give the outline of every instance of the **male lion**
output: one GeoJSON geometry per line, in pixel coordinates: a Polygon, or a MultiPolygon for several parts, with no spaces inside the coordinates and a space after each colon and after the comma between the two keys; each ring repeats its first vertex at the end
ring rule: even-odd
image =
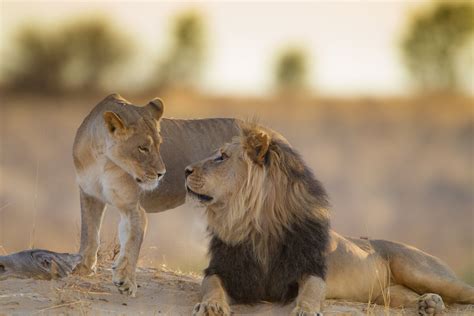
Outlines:
{"type": "Polygon", "coordinates": [[[296,298],[295,315],[314,315],[319,312],[323,298],[344,299],[362,302],[374,302],[395,307],[417,305],[421,316],[442,313],[444,306],[443,301],[474,304],[474,288],[460,281],[448,267],[438,259],[410,246],[383,240],[367,240],[343,237],[332,231],[327,232],[328,222],[326,193],[299,156],[283,137],[272,131],[253,125],[243,126],[242,135],[224,146],[213,156],[186,168],[186,184],[189,197],[206,207],[208,229],[212,237],[209,250],[211,262],[205,272],[202,288],[203,301],[195,306],[193,315],[230,315],[229,303],[255,303],[261,301],[271,301],[284,303],[296,298]],[[325,251],[327,260],[327,273],[322,255],[325,251]]]}
{"type": "Polygon", "coordinates": [[[143,107],[135,106],[116,94],[112,94],[99,103],[84,120],[77,132],[73,148],[73,156],[80,190],[81,212],[81,236],[80,253],[84,258],[76,271],[89,274],[95,271],[99,241],[100,228],[106,204],[112,205],[120,211],[121,217],[119,228],[120,253],[113,267],[113,280],[120,292],[135,295],[137,288],[135,277],[135,271],[139,253],[146,226],[146,212],[159,212],[176,207],[184,203],[185,199],[184,175],[182,170],[190,163],[201,159],[239,133],[236,121],[231,119],[178,120],[162,118],[164,104],[158,99],[153,100],[143,107]]]}

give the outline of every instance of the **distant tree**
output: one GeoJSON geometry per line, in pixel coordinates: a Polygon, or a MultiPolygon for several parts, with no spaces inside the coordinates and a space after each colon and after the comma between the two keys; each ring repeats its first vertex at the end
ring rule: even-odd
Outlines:
{"type": "Polygon", "coordinates": [[[308,64],[307,56],[304,50],[297,48],[288,48],[282,52],[277,60],[275,68],[275,82],[277,89],[286,91],[291,90],[291,91],[300,90],[306,87],[307,80],[308,64]]]}
{"type": "Polygon", "coordinates": [[[171,86],[191,86],[195,84],[201,74],[201,70],[205,55],[205,28],[203,18],[198,12],[192,11],[187,11],[176,16],[173,22],[171,38],[171,45],[168,53],[160,65],[158,72],[158,80],[157,84],[159,88],[163,88],[171,86]]]}
{"type": "Polygon", "coordinates": [[[474,6],[472,2],[451,1],[453,2],[435,2],[430,9],[421,12],[410,21],[408,31],[402,39],[401,46],[404,60],[414,80],[422,90],[457,90],[461,84],[461,77],[459,69],[460,64],[459,55],[474,34],[474,6]]]}
{"type": "Polygon", "coordinates": [[[131,50],[131,42],[120,33],[119,33],[112,23],[103,17],[100,16],[81,19],[73,22],[65,27],[62,33],[63,44],[68,55],[69,59],[69,65],[72,70],[73,74],[69,74],[78,86],[76,88],[87,90],[99,88],[103,77],[109,72],[122,63],[129,57],[131,50]]]}
{"type": "Polygon", "coordinates": [[[15,42],[16,54],[10,58],[8,63],[5,64],[7,86],[12,89],[19,90],[27,90],[33,92],[45,92],[47,93],[56,92],[62,88],[62,69],[66,66],[67,60],[67,54],[60,40],[56,34],[48,33],[35,26],[25,26],[20,29],[15,38],[15,42]]]}
{"type": "Polygon", "coordinates": [[[109,22],[102,18],[89,18],[74,21],[54,31],[48,31],[36,25],[21,28],[17,34],[14,44],[15,53],[11,59],[11,63],[7,64],[6,77],[7,87],[12,89],[43,93],[57,93],[66,89],[90,91],[99,87],[102,77],[108,72],[128,57],[129,49],[123,36],[115,31],[109,22]]]}

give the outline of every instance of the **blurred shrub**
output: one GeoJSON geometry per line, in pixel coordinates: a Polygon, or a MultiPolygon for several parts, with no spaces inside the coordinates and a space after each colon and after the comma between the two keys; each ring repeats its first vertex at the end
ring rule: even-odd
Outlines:
{"type": "Polygon", "coordinates": [[[205,27],[203,18],[197,11],[186,11],[175,17],[172,27],[171,40],[171,45],[168,53],[160,64],[156,82],[156,86],[160,89],[166,88],[172,86],[182,86],[189,87],[195,84],[200,77],[205,54],[205,27]]]}
{"type": "Polygon", "coordinates": [[[76,21],[54,31],[49,32],[35,25],[21,28],[15,39],[15,54],[11,64],[7,65],[6,74],[7,87],[13,90],[18,90],[45,93],[56,93],[66,90],[85,90],[98,89],[103,76],[128,56],[129,50],[126,40],[119,34],[115,32],[113,26],[106,20],[102,18],[89,18],[76,21]]]}
{"type": "Polygon", "coordinates": [[[61,35],[68,59],[68,67],[65,79],[76,88],[90,90],[100,87],[103,77],[123,62],[130,56],[131,48],[130,41],[117,31],[117,28],[111,23],[102,17],[95,17],[86,19],[80,20],[65,27],[61,35]]]}
{"type": "Polygon", "coordinates": [[[461,85],[460,67],[466,66],[461,64],[460,56],[462,49],[468,49],[467,44],[474,34],[474,5],[470,2],[452,1],[454,2],[436,2],[427,10],[423,11],[412,20],[401,44],[404,60],[414,80],[422,90],[449,91],[457,90],[461,85]]]}
{"type": "Polygon", "coordinates": [[[297,48],[288,48],[282,52],[277,60],[275,68],[275,83],[278,90],[289,91],[299,91],[306,87],[307,74],[308,70],[308,61],[307,56],[304,50],[297,48]]]}
{"type": "Polygon", "coordinates": [[[47,92],[53,92],[62,88],[62,71],[65,67],[67,62],[67,54],[59,37],[55,34],[48,33],[34,26],[24,26],[17,34],[15,41],[16,42],[15,53],[10,63],[6,65],[6,77],[7,85],[10,89],[47,92]]]}

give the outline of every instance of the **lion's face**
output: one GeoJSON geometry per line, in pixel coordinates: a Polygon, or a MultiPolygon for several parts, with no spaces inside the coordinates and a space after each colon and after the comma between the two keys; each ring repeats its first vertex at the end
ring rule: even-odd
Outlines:
{"type": "MultiPolygon", "coordinates": [[[[191,165],[186,168],[186,185],[188,196],[206,206],[217,206],[222,207],[231,201],[235,201],[236,196],[243,196],[239,192],[244,192],[249,190],[258,191],[262,184],[255,183],[264,178],[261,173],[265,172],[265,163],[270,142],[270,137],[264,132],[258,131],[250,135],[235,138],[231,143],[226,144],[214,155],[195,164],[191,165]],[[255,187],[251,188],[252,185],[260,187],[255,187]]],[[[242,202],[249,205],[256,202],[254,198],[237,198],[242,202]]]]}
{"type": "Polygon", "coordinates": [[[186,168],[186,186],[189,198],[197,202],[201,205],[206,206],[217,204],[221,204],[229,199],[236,189],[242,186],[246,178],[247,167],[247,163],[243,157],[240,144],[234,142],[225,145],[213,155],[197,163],[191,165],[186,168]]]}
{"type": "Polygon", "coordinates": [[[112,112],[105,112],[103,116],[109,135],[106,142],[106,153],[107,157],[132,177],[143,190],[152,190],[156,188],[166,172],[160,153],[161,136],[159,134],[159,123],[163,110],[163,106],[160,100],[156,100],[149,103],[144,109],[142,116],[132,123],[126,124],[119,114],[112,112]]]}

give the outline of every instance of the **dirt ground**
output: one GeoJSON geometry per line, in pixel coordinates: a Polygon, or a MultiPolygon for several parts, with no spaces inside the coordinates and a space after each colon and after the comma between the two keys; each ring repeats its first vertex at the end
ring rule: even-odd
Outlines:
{"type": "MultiPolygon", "coordinates": [[[[158,269],[150,268],[139,268],[137,275],[139,289],[136,298],[120,295],[111,281],[111,269],[102,266],[95,276],[86,278],[73,275],[63,279],[49,281],[25,279],[27,280],[11,279],[0,282],[0,315],[139,315],[191,315],[193,306],[199,301],[199,292],[201,279],[199,275],[177,273],[164,266],[158,269]]],[[[375,305],[332,300],[326,300],[324,308],[324,315],[416,315],[416,311],[412,309],[391,309],[375,305]]],[[[232,309],[235,315],[288,315],[294,304],[283,306],[267,303],[263,303],[255,306],[233,305],[232,309]]],[[[474,305],[453,305],[448,308],[447,315],[474,315],[474,305]]]]}

